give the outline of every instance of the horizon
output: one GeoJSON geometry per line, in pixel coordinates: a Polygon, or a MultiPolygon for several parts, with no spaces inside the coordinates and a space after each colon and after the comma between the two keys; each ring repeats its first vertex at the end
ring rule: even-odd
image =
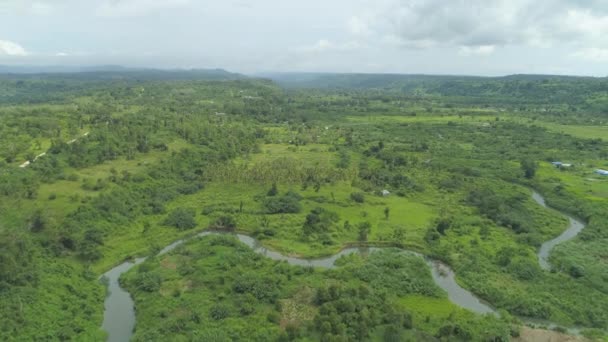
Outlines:
{"type": "Polygon", "coordinates": [[[222,68],[244,74],[279,72],[372,73],[494,76],[520,74],[608,76],[608,3],[596,0],[582,1],[552,0],[537,2],[529,0],[484,2],[479,0],[448,2],[444,0],[359,0],[355,1],[337,0],[328,4],[320,0],[286,3],[278,0],[217,2],[184,0],[94,0],[84,3],[74,0],[5,0],[0,7],[0,64],[37,66],[46,65],[123,65],[159,69],[222,68]]]}
{"type": "Polygon", "coordinates": [[[533,76],[585,78],[608,78],[608,75],[553,74],[541,73],[517,73],[493,75],[471,74],[463,74],[400,72],[377,72],[355,71],[348,72],[332,71],[275,71],[271,70],[247,73],[245,72],[238,72],[227,68],[217,67],[196,67],[192,68],[180,67],[156,67],[103,64],[99,65],[32,65],[26,64],[12,65],[0,64],[0,75],[34,75],[57,74],[93,73],[98,72],[141,72],[150,71],[173,72],[219,71],[237,75],[263,78],[270,75],[317,75],[321,76],[326,75],[370,75],[403,76],[419,76],[452,77],[491,78],[501,78],[517,76],[533,76]]]}

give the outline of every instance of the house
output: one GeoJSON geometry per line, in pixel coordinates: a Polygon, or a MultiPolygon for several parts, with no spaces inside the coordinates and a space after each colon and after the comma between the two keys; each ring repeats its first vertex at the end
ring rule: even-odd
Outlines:
{"type": "Polygon", "coordinates": [[[599,169],[594,172],[600,175],[607,176],[608,176],[608,170],[599,169]]]}
{"type": "Polygon", "coordinates": [[[569,168],[573,166],[573,164],[558,162],[560,161],[556,161],[551,163],[557,168],[569,168]]]}
{"type": "Polygon", "coordinates": [[[381,192],[382,196],[383,196],[385,197],[390,195],[390,192],[389,191],[385,189],[386,190],[382,190],[381,192]]]}

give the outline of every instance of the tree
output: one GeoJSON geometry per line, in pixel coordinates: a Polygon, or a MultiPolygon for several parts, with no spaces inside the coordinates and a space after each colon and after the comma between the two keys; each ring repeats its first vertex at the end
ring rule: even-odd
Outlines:
{"type": "Polygon", "coordinates": [[[267,193],[267,196],[272,197],[272,196],[276,196],[278,193],[278,189],[276,183],[273,183],[271,187],[267,193]]]}
{"type": "Polygon", "coordinates": [[[370,233],[371,229],[371,224],[368,222],[363,222],[358,225],[358,241],[363,242],[367,241],[369,233],[370,233]]]}
{"type": "Polygon", "coordinates": [[[404,240],[406,235],[406,232],[404,228],[402,227],[396,227],[393,232],[392,237],[396,242],[400,242],[404,240]]]}
{"type": "Polygon", "coordinates": [[[195,216],[196,214],[194,210],[189,208],[175,208],[162,223],[167,226],[172,226],[181,230],[185,230],[194,228],[197,224],[195,220],[195,216]]]}
{"type": "Polygon", "coordinates": [[[30,230],[33,232],[39,232],[45,229],[47,225],[47,219],[42,211],[43,210],[37,209],[34,213],[30,220],[30,230]]]}
{"type": "Polygon", "coordinates": [[[363,193],[359,192],[353,192],[355,193],[351,193],[350,196],[351,200],[352,200],[357,203],[364,203],[365,199],[365,195],[363,193]]]}
{"type": "Polygon", "coordinates": [[[520,163],[521,168],[524,172],[524,174],[525,178],[530,179],[534,178],[538,165],[534,160],[530,159],[522,159],[520,163]]]}
{"type": "Polygon", "coordinates": [[[266,214],[291,213],[296,213],[300,212],[301,208],[300,201],[302,197],[298,194],[292,191],[288,191],[285,195],[278,197],[267,197],[263,204],[265,209],[266,214]]]}

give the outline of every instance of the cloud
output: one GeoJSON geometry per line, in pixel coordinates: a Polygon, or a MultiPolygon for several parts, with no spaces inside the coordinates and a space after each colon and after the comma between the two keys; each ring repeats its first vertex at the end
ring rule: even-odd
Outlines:
{"type": "MultiPolygon", "coordinates": [[[[410,47],[428,48],[440,46],[457,47],[480,47],[513,45],[539,47],[548,47],[558,44],[569,44],[593,46],[608,44],[608,2],[591,0],[456,0],[392,0],[368,18],[376,18],[364,28],[368,31],[378,32],[392,42],[398,42],[401,46],[410,47]]],[[[479,50],[461,50],[466,54],[478,52],[484,54],[489,48],[479,50]]],[[[350,25],[358,28],[357,21],[350,25]]]]}
{"type": "Polygon", "coordinates": [[[65,57],[70,56],[70,54],[65,52],[58,52],[53,56],[60,57],[65,57]]]}
{"type": "Polygon", "coordinates": [[[27,56],[28,52],[20,45],[16,43],[10,41],[4,40],[0,40],[0,56],[27,56]]]}
{"type": "Polygon", "coordinates": [[[369,25],[369,18],[365,18],[360,16],[352,16],[349,20],[347,24],[349,30],[351,34],[359,36],[369,36],[373,33],[369,25]]]}
{"type": "Polygon", "coordinates": [[[355,41],[351,41],[344,43],[335,43],[330,41],[326,39],[321,39],[314,44],[306,46],[302,46],[292,49],[296,52],[301,53],[320,53],[332,51],[337,52],[342,52],[355,50],[361,47],[361,44],[355,41]]]}
{"type": "Polygon", "coordinates": [[[493,45],[483,45],[481,46],[476,46],[472,47],[468,46],[461,46],[458,51],[459,55],[464,56],[486,56],[490,55],[494,53],[496,47],[493,45]]]}
{"type": "MultiPolygon", "coordinates": [[[[29,0],[5,0],[0,2],[0,14],[5,13],[11,14],[28,15],[30,14],[35,15],[48,15],[52,14],[54,7],[52,2],[47,0],[39,0],[35,1],[29,0]]],[[[62,1],[60,0],[56,0],[55,3],[62,1]]]]}
{"type": "Polygon", "coordinates": [[[608,48],[585,48],[587,49],[582,49],[572,54],[572,56],[590,61],[595,62],[608,62],[608,48]]]}
{"type": "Polygon", "coordinates": [[[105,0],[97,9],[97,15],[105,17],[131,17],[144,16],[157,11],[176,8],[185,7],[191,4],[191,0],[105,0]]]}

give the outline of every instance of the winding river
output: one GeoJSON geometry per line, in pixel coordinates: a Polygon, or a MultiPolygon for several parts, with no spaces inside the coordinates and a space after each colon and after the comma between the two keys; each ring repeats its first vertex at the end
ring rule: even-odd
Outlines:
{"type": "MultiPolygon", "coordinates": [[[[119,283],[120,276],[142,262],[147,258],[137,258],[137,259],[120,264],[103,275],[108,283],[108,295],[105,301],[104,321],[102,327],[108,333],[108,342],[128,342],[132,336],[136,321],[134,303],[129,293],[122,288],[119,283]]],[[[450,301],[461,307],[480,314],[491,314],[498,315],[497,311],[488,304],[457,284],[454,271],[447,265],[439,261],[430,259],[419,253],[403,249],[403,252],[423,258],[431,269],[432,276],[437,286],[446,292],[450,301]]],[[[347,248],[332,256],[316,259],[305,259],[290,257],[268,249],[264,247],[255,239],[247,235],[235,234],[238,239],[258,253],[274,260],[285,261],[292,265],[323,268],[334,268],[336,260],[343,256],[355,253],[365,254],[381,249],[376,247],[364,248],[347,248]]],[[[544,269],[549,269],[548,256],[553,247],[576,236],[584,227],[583,223],[567,215],[570,222],[568,229],[558,237],[543,244],[538,254],[540,266],[544,269]]],[[[159,256],[168,252],[190,239],[184,239],[172,243],[160,251],[159,256]]],[[[538,192],[533,192],[532,198],[542,206],[547,207],[544,199],[538,192]]],[[[524,320],[534,324],[542,324],[551,327],[556,325],[550,322],[534,320],[524,320]]],[[[194,236],[193,238],[225,233],[205,231],[194,236]]],[[[571,329],[570,333],[577,333],[577,329],[571,329]]]]}
{"type": "MultiPolygon", "coordinates": [[[[549,258],[551,250],[557,245],[573,238],[581,232],[585,228],[585,224],[581,221],[564,213],[560,213],[568,219],[569,223],[568,228],[559,236],[542,244],[538,252],[539,265],[545,270],[550,270],[551,266],[549,263],[549,258]]],[[[540,205],[546,208],[549,208],[546,203],[544,198],[537,192],[533,190],[532,198],[540,205]]]]}

